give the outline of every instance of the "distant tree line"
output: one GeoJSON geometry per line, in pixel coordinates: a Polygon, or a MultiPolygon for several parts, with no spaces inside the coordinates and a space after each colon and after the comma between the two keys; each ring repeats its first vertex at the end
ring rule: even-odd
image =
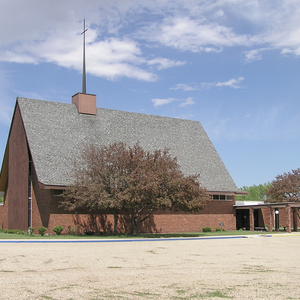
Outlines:
{"type": "Polygon", "coordinates": [[[271,183],[268,182],[268,183],[250,186],[243,186],[243,187],[239,189],[241,190],[249,193],[246,195],[237,195],[236,198],[237,201],[264,201],[268,198],[267,197],[265,193],[267,189],[271,186],[271,183]]]}
{"type": "Polygon", "coordinates": [[[245,186],[240,189],[249,193],[248,195],[236,196],[236,200],[241,201],[246,201],[244,200],[253,201],[263,201],[266,203],[292,202],[300,202],[300,168],[288,172],[277,176],[273,181],[265,184],[255,185],[248,187],[245,186]]]}

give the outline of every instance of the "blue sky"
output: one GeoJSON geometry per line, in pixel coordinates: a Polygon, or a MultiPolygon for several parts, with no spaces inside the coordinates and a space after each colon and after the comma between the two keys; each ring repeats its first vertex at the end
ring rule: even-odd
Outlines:
{"type": "Polygon", "coordinates": [[[16,96],[70,103],[72,95],[81,91],[83,17],[86,19],[87,93],[97,94],[97,106],[107,108],[200,121],[239,188],[272,181],[277,175],[300,167],[300,75],[300,0],[233,0],[145,1],[124,0],[80,1],[0,0],[0,109],[0,160],[2,160],[6,144],[16,96]]]}

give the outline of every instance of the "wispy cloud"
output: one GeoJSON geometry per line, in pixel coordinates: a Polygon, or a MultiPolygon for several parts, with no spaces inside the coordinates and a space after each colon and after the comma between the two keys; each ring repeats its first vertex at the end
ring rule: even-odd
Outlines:
{"type": "Polygon", "coordinates": [[[180,117],[183,119],[191,119],[195,117],[195,115],[193,114],[185,114],[180,117]]]}
{"type": "Polygon", "coordinates": [[[146,61],[146,64],[150,66],[156,66],[157,69],[160,70],[169,68],[174,67],[182,66],[186,64],[186,62],[184,61],[175,61],[168,59],[158,57],[160,58],[157,58],[146,61]]]}
{"type": "Polygon", "coordinates": [[[196,103],[194,102],[192,97],[188,97],[184,102],[179,105],[179,107],[184,107],[188,105],[192,105],[196,103]]]}
{"type": "Polygon", "coordinates": [[[214,87],[230,87],[235,89],[244,88],[239,84],[246,78],[242,77],[240,77],[236,79],[234,78],[224,82],[218,82],[206,83],[202,83],[200,84],[204,87],[209,87],[207,88],[214,87]]]}
{"type": "Polygon", "coordinates": [[[6,72],[2,70],[0,70],[0,123],[1,123],[6,126],[9,126],[11,122],[11,119],[14,108],[14,102],[10,102],[6,99],[9,99],[8,95],[8,90],[12,90],[12,86],[10,81],[11,77],[11,75],[6,72]]]}
{"type": "Polygon", "coordinates": [[[154,108],[155,106],[157,109],[157,107],[165,105],[178,100],[179,99],[173,98],[168,98],[164,99],[153,99],[150,101],[154,104],[154,108]]]}
{"type": "MultiPolygon", "coordinates": [[[[20,9],[16,10],[14,1],[7,1],[1,5],[0,24],[5,30],[0,31],[0,61],[37,64],[43,62],[55,63],[60,66],[81,70],[81,62],[82,40],[80,34],[82,30],[82,15],[88,15],[87,50],[89,57],[87,64],[88,71],[92,74],[113,80],[123,77],[146,81],[155,81],[159,76],[154,72],[168,68],[182,66],[187,62],[165,57],[157,56],[155,51],[149,56],[145,49],[156,49],[163,46],[181,51],[216,53],[220,52],[226,47],[242,46],[249,48],[245,51],[246,61],[250,62],[262,59],[262,50],[278,49],[284,55],[291,54],[300,57],[300,10],[299,1],[294,0],[284,1],[243,1],[239,0],[193,1],[148,1],[128,0],[92,1],[92,9],[80,1],[60,1],[54,0],[50,2],[33,1],[21,2],[20,9]],[[143,22],[139,21],[150,13],[156,16],[143,22]]],[[[236,84],[229,85],[236,88],[236,84]]]]}
{"type": "Polygon", "coordinates": [[[238,79],[234,79],[234,78],[224,82],[220,82],[216,83],[216,86],[219,87],[225,86],[235,88],[235,89],[242,88],[239,84],[244,80],[244,77],[239,77],[238,79]]]}
{"type": "Polygon", "coordinates": [[[243,52],[245,53],[245,58],[246,62],[252,62],[257,60],[261,60],[262,59],[261,52],[260,50],[256,49],[254,50],[247,51],[243,52]]]}
{"type": "Polygon", "coordinates": [[[249,50],[251,51],[246,51],[244,52],[245,56],[245,61],[248,63],[263,59],[262,58],[262,53],[263,51],[272,50],[271,48],[258,48],[260,49],[249,50]]]}
{"type": "Polygon", "coordinates": [[[184,51],[201,52],[199,51],[212,52],[221,52],[223,46],[243,45],[248,43],[248,37],[244,35],[235,34],[231,28],[215,23],[208,22],[205,18],[201,17],[197,20],[184,16],[180,17],[167,17],[160,23],[153,23],[141,29],[138,35],[139,37],[152,42],[158,42],[166,46],[175,48],[184,51]]]}
{"type": "Polygon", "coordinates": [[[156,99],[152,99],[151,101],[154,105],[156,108],[160,106],[166,105],[176,101],[179,102],[179,101],[184,101],[181,104],[178,105],[178,107],[184,107],[188,105],[192,105],[195,104],[192,97],[188,97],[188,98],[184,100],[175,98],[156,99]]]}
{"type": "Polygon", "coordinates": [[[290,53],[295,55],[296,56],[300,56],[300,47],[298,47],[294,49],[292,48],[286,48],[282,49],[281,53],[283,54],[287,54],[290,53]]]}
{"type": "Polygon", "coordinates": [[[191,91],[198,90],[199,88],[199,87],[195,85],[183,84],[178,84],[174,87],[169,88],[172,90],[178,90],[191,91]]]}
{"type": "Polygon", "coordinates": [[[221,82],[202,83],[198,85],[193,83],[194,84],[178,84],[175,86],[170,88],[171,90],[175,90],[192,91],[199,90],[202,88],[221,87],[226,86],[224,87],[229,87],[237,89],[242,88],[243,88],[240,84],[245,78],[241,76],[242,77],[234,78],[233,78],[227,81],[221,82]]]}

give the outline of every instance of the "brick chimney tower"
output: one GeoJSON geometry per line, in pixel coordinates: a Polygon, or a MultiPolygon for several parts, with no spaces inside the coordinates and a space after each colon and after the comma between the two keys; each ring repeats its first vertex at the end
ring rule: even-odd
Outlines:
{"type": "Polygon", "coordinates": [[[73,95],[72,98],[72,104],[75,104],[79,113],[84,114],[96,115],[96,95],[90,94],[76,93],[78,94],[73,95]]]}

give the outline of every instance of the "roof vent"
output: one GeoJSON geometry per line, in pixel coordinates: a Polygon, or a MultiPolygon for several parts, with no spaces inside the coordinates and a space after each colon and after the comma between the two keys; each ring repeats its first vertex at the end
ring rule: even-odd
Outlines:
{"type": "Polygon", "coordinates": [[[73,95],[72,98],[72,104],[75,104],[79,113],[84,114],[96,115],[96,95],[90,94],[76,93],[78,94],[73,95]]]}

